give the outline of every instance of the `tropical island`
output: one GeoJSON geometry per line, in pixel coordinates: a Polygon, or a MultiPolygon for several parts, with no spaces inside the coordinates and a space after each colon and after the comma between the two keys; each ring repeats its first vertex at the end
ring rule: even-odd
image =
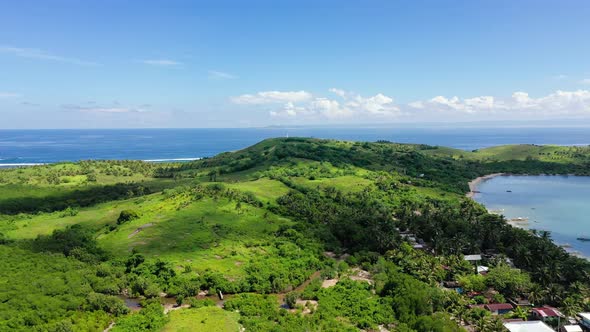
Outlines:
{"type": "Polygon", "coordinates": [[[492,331],[506,331],[506,323],[538,319],[554,329],[565,324],[584,323],[582,313],[590,310],[590,261],[571,255],[552,242],[549,232],[526,230],[510,226],[502,215],[491,213],[467,196],[470,181],[493,173],[590,175],[590,147],[515,145],[466,151],[442,147],[380,141],[372,143],[298,138],[269,139],[245,149],[185,163],[152,163],[137,161],[83,161],[0,170],[0,331],[492,331]]]}

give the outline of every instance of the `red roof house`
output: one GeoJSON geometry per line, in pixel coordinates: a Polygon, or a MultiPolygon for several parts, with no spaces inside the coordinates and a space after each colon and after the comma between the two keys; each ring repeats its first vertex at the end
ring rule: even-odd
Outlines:
{"type": "Polygon", "coordinates": [[[544,306],[544,307],[533,308],[531,312],[534,318],[542,320],[546,320],[547,318],[554,317],[558,317],[563,315],[556,309],[556,308],[548,306],[544,306]]]}

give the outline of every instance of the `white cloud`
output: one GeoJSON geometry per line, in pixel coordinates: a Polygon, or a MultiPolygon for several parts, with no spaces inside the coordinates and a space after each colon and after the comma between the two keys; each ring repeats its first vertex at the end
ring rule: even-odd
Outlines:
{"type": "Polygon", "coordinates": [[[181,64],[183,63],[172,60],[166,59],[152,59],[148,60],[142,60],[141,62],[148,65],[159,66],[168,67],[172,66],[176,66],[183,65],[181,64]]]}
{"type": "Polygon", "coordinates": [[[492,110],[496,105],[494,97],[490,96],[482,96],[460,100],[460,98],[456,96],[449,98],[442,96],[437,96],[427,101],[417,101],[409,103],[408,106],[412,108],[422,109],[443,110],[447,110],[460,111],[468,113],[476,112],[478,110],[492,110]]]}
{"type": "Polygon", "coordinates": [[[429,99],[419,100],[404,104],[399,104],[390,96],[380,93],[370,96],[364,96],[340,89],[332,88],[330,92],[336,95],[332,98],[316,95],[303,91],[282,92],[278,91],[269,91],[243,95],[230,99],[234,103],[264,110],[274,117],[288,119],[302,123],[324,120],[335,121],[361,122],[390,121],[395,119],[417,121],[467,121],[518,119],[548,119],[562,117],[590,116],[590,90],[567,91],[559,90],[541,97],[532,97],[526,92],[518,91],[509,96],[496,96],[486,95],[464,98],[458,97],[436,96],[429,99]]]}
{"type": "Polygon", "coordinates": [[[240,104],[247,105],[249,104],[254,105],[273,104],[278,103],[294,103],[306,101],[312,99],[312,94],[308,92],[302,90],[300,91],[269,91],[259,92],[255,94],[246,94],[231,98],[231,101],[236,104],[240,104]]]}
{"type": "Polygon", "coordinates": [[[339,96],[344,98],[346,95],[346,91],[345,91],[341,89],[335,88],[330,88],[329,91],[339,96]]]}
{"type": "Polygon", "coordinates": [[[587,79],[583,79],[579,82],[582,84],[590,84],[590,78],[585,78],[587,79]]]}
{"type": "Polygon", "coordinates": [[[436,112],[458,112],[478,114],[487,113],[497,113],[505,112],[512,116],[517,112],[533,112],[539,115],[574,114],[590,114],[590,91],[586,90],[568,91],[559,90],[544,96],[537,98],[531,98],[527,92],[514,92],[510,98],[500,98],[489,96],[482,96],[464,99],[457,97],[448,98],[443,96],[438,96],[426,101],[416,101],[408,104],[409,108],[417,109],[436,112]]]}
{"type": "Polygon", "coordinates": [[[560,74],[553,76],[554,79],[559,80],[563,80],[568,78],[568,76],[564,74],[560,74]]]}
{"type": "Polygon", "coordinates": [[[319,114],[329,118],[337,118],[348,117],[352,115],[353,111],[346,107],[342,107],[338,101],[332,100],[325,98],[317,98],[311,102],[310,106],[311,110],[319,113],[319,114]]]}
{"type": "Polygon", "coordinates": [[[356,96],[350,101],[346,104],[349,107],[358,111],[365,111],[372,114],[387,115],[393,115],[399,111],[399,107],[394,104],[394,99],[379,93],[377,95],[370,97],[364,98],[359,95],[356,96]]]}
{"type": "Polygon", "coordinates": [[[332,99],[325,97],[313,97],[311,93],[304,91],[295,91],[289,92],[271,91],[259,92],[255,94],[247,94],[232,98],[231,101],[236,104],[247,105],[266,105],[272,107],[270,114],[275,117],[283,116],[288,118],[299,117],[322,117],[332,119],[350,118],[357,115],[368,114],[374,116],[387,116],[398,115],[400,110],[398,106],[394,104],[393,98],[384,95],[380,93],[370,97],[364,97],[339,89],[333,88],[328,90],[340,97],[341,101],[332,99]]]}
{"type": "Polygon", "coordinates": [[[0,92],[0,99],[15,98],[21,97],[21,95],[17,93],[7,92],[0,92]]]}
{"type": "Polygon", "coordinates": [[[303,107],[297,106],[291,102],[287,102],[280,110],[276,110],[270,111],[270,115],[276,117],[284,116],[289,117],[295,117],[295,116],[303,114],[308,113],[308,110],[303,107]]]}
{"type": "Polygon", "coordinates": [[[209,72],[208,70],[208,75],[209,79],[220,80],[225,80],[236,79],[239,77],[232,74],[224,72],[211,70],[209,72]]]}
{"type": "Polygon", "coordinates": [[[21,48],[9,46],[0,46],[0,53],[10,54],[14,56],[25,58],[53,61],[85,66],[95,66],[99,64],[91,61],[80,60],[80,59],[61,56],[55,55],[39,49],[21,48]]]}

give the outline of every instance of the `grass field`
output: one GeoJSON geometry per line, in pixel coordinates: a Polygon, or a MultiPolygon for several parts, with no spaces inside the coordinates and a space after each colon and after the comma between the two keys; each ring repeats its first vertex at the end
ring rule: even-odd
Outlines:
{"type": "Polygon", "coordinates": [[[285,194],[289,191],[289,188],[279,181],[265,178],[263,178],[253,181],[247,181],[235,183],[228,184],[228,187],[251,193],[265,202],[271,202],[275,200],[279,197],[285,194]]]}
{"type": "Polygon", "coordinates": [[[225,199],[215,200],[211,198],[206,198],[200,201],[192,203],[178,210],[165,211],[169,203],[164,200],[159,202],[148,201],[139,206],[139,211],[145,211],[141,218],[122,226],[115,231],[99,236],[99,243],[110,252],[123,256],[128,255],[132,248],[149,257],[157,257],[171,262],[177,266],[189,266],[201,270],[210,268],[230,276],[242,275],[241,265],[252,257],[264,254],[264,245],[272,238],[272,234],[280,225],[291,223],[288,219],[278,217],[261,209],[245,205],[240,210],[236,210],[236,204],[225,199]]]}
{"type": "Polygon", "coordinates": [[[171,321],[160,331],[165,332],[236,332],[240,330],[240,324],[238,323],[239,313],[226,311],[220,308],[215,307],[204,307],[196,309],[191,308],[171,311],[169,315],[171,321]]]}
{"type": "Polygon", "coordinates": [[[548,162],[564,163],[586,161],[590,160],[589,147],[566,146],[522,144],[524,145],[507,145],[491,147],[472,151],[467,151],[443,147],[439,147],[435,149],[421,151],[428,155],[450,157],[456,159],[487,161],[531,160],[536,160],[548,162]]]}

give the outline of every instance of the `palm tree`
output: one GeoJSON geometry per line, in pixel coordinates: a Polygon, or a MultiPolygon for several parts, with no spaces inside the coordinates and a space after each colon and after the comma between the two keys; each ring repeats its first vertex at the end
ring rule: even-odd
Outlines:
{"type": "Polygon", "coordinates": [[[570,296],[563,300],[561,308],[560,308],[563,314],[567,317],[574,317],[583,310],[583,304],[581,297],[574,296],[570,296]]]}
{"type": "Polygon", "coordinates": [[[562,295],[564,292],[563,287],[557,284],[552,283],[547,287],[546,292],[546,299],[549,303],[554,305],[558,303],[563,299],[562,295]]]}
{"type": "Polygon", "coordinates": [[[576,281],[571,284],[569,288],[570,288],[570,293],[573,294],[578,294],[582,296],[583,298],[587,298],[590,294],[590,290],[587,285],[579,281],[576,281]]]}
{"type": "Polygon", "coordinates": [[[519,318],[525,321],[528,320],[529,314],[529,310],[521,306],[517,306],[510,315],[511,317],[515,318],[519,318]]]}
{"type": "Polygon", "coordinates": [[[538,304],[543,303],[546,295],[545,291],[539,284],[533,283],[529,290],[528,295],[528,299],[531,304],[538,304]]]}

